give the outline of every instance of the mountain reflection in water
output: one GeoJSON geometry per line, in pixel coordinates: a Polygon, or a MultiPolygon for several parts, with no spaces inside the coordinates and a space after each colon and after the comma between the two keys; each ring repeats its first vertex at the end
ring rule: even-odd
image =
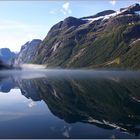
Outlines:
{"type": "MultiPolygon", "coordinates": [[[[77,124],[78,121],[84,124],[89,124],[98,128],[100,128],[104,131],[107,130],[111,131],[115,129],[119,133],[118,138],[125,138],[125,132],[129,134],[126,138],[140,138],[139,134],[140,134],[140,72],[103,71],[90,71],[56,70],[50,70],[46,71],[12,71],[0,72],[0,88],[1,94],[8,93],[12,95],[11,89],[20,89],[22,95],[31,100],[35,102],[38,101],[43,101],[47,104],[46,108],[48,107],[52,114],[63,120],[70,125],[77,124]]],[[[67,131],[72,129],[68,128],[69,129],[62,134],[66,137],[77,138],[109,138],[106,136],[100,137],[100,135],[96,136],[91,134],[93,130],[92,129],[86,130],[85,126],[84,132],[89,134],[89,137],[76,133],[77,129],[76,128],[73,130],[76,134],[70,137],[67,131]]],[[[38,138],[64,138],[58,135],[54,136],[49,136],[42,134],[43,132],[39,132],[38,138]]],[[[24,138],[36,138],[30,135],[30,136],[24,138]]],[[[19,135],[18,138],[22,138],[19,135]]]]}

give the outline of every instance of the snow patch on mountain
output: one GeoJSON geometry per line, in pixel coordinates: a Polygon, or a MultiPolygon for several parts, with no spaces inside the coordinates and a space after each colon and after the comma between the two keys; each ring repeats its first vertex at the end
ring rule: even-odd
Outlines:
{"type": "MultiPolygon", "coordinates": [[[[105,20],[119,15],[124,13],[125,12],[129,11],[130,10],[126,8],[126,9],[116,11],[115,13],[109,14],[104,16],[100,16],[95,18],[85,18],[82,20],[86,20],[94,22],[93,21],[101,20],[105,20]]],[[[140,15],[140,11],[134,11],[134,14],[140,15]]]]}

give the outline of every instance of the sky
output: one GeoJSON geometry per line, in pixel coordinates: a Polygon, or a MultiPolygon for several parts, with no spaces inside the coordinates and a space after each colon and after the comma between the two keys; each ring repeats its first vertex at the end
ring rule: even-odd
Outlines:
{"type": "Polygon", "coordinates": [[[41,1],[37,0],[35,1],[0,1],[0,48],[10,48],[12,51],[17,52],[20,50],[21,46],[25,44],[27,41],[31,41],[33,39],[41,39],[43,40],[46,36],[51,27],[58,22],[64,20],[66,17],[71,16],[78,17],[76,18],[93,15],[104,10],[108,10],[109,9],[114,10],[118,10],[123,7],[127,7],[128,6],[136,3],[140,3],[140,0],[64,0],[66,1],[58,0],[51,0],[41,1]]]}

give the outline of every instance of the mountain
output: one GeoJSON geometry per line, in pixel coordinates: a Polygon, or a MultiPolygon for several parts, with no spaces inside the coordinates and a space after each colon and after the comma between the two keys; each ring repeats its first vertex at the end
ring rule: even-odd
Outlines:
{"type": "Polygon", "coordinates": [[[16,56],[17,55],[13,52],[11,52],[9,48],[1,48],[0,51],[0,60],[7,64],[11,64],[13,60],[16,56]]]}
{"type": "Polygon", "coordinates": [[[103,16],[109,15],[115,13],[115,11],[113,10],[106,10],[101,12],[100,12],[95,15],[81,18],[82,19],[96,18],[103,16]]]}
{"type": "Polygon", "coordinates": [[[121,68],[136,69],[140,69],[140,36],[140,4],[135,4],[126,8],[122,8],[118,11],[109,10],[98,13],[95,15],[81,18],[69,17],[53,26],[50,30],[47,35],[38,48],[35,56],[32,62],[39,64],[46,64],[47,67],[76,68],[95,68],[106,67],[121,68]]]}
{"type": "Polygon", "coordinates": [[[14,63],[16,64],[14,65],[17,65],[25,63],[29,63],[34,60],[35,55],[36,57],[36,52],[38,48],[38,47],[42,41],[38,39],[35,39],[30,42],[29,41],[27,42],[22,46],[20,51],[16,58],[14,63]]]}

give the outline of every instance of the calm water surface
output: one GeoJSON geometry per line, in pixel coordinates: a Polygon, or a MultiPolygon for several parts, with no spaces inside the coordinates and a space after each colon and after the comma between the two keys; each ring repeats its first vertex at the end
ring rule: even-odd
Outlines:
{"type": "Polygon", "coordinates": [[[51,70],[43,71],[45,70],[35,71],[25,70],[23,71],[1,71],[0,74],[0,138],[140,138],[140,72],[114,71],[96,71],[64,70],[51,70]]]}

